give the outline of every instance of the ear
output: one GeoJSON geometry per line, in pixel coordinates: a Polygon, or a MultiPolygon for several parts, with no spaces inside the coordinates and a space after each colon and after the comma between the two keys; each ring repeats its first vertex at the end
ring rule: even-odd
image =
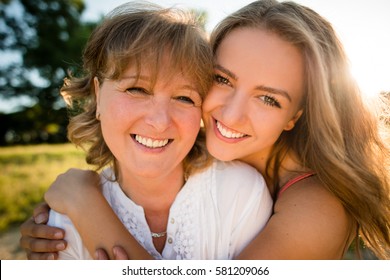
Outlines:
{"type": "Polygon", "coordinates": [[[298,111],[294,116],[286,125],[284,129],[285,131],[289,131],[293,129],[295,125],[295,124],[301,116],[303,112],[303,109],[302,109],[298,111]]]}
{"type": "Polygon", "coordinates": [[[99,99],[100,95],[100,85],[99,81],[97,77],[94,77],[94,89],[96,101],[96,112],[97,116],[100,115],[100,97],[99,99]]]}

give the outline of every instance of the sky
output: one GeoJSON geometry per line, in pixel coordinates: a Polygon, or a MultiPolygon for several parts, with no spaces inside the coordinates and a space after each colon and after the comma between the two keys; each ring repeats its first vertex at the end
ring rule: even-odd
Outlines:
{"type": "MultiPolygon", "coordinates": [[[[297,2],[313,9],[331,22],[345,48],[347,55],[349,58],[352,72],[362,91],[365,96],[369,97],[377,95],[380,91],[390,91],[390,1],[386,0],[295,0],[297,2]]],[[[149,0],[149,2],[156,3],[165,7],[175,6],[183,8],[191,8],[205,10],[208,14],[208,21],[206,25],[206,30],[211,31],[216,24],[227,15],[233,12],[243,6],[253,1],[251,0],[149,0]]],[[[84,0],[86,4],[86,10],[83,15],[83,20],[88,20],[95,21],[116,7],[128,1],[126,0],[84,0]]],[[[11,107],[5,101],[0,99],[0,111],[7,111],[11,107]]]]}

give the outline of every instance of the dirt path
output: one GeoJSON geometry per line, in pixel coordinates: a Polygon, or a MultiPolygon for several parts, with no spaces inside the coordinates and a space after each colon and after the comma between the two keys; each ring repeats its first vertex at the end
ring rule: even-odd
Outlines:
{"type": "Polygon", "coordinates": [[[19,241],[20,237],[19,228],[15,227],[5,232],[0,234],[0,260],[25,260],[26,258],[25,253],[19,246],[19,241]]]}

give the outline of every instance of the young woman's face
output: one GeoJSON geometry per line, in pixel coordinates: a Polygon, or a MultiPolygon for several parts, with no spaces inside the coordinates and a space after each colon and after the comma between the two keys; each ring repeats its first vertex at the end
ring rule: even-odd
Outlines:
{"type": "Polygon", "coordinates": [[[136,69],[130,67],[119,80],[105,80],[101,85],[95,77],[95,84],[97,99],[97,110],[100,114],[101,127],[105,141],[117,160],[120,172],[153,178],[157,178],[182,169],[182,162],[193,146],[200,128],[201,114],[201,97],[195,89],[195,86],[179,73],[168,80],[164,69],[160,70],[155,86],[151,88],[151,74],[145,66],[141,71],[140,78],[136,81],[136,69]]]}
{"type": "Polygon", "coordinates": [[[226,36],[221,43],[216,53],[215,82],[203,105],[203,118],[207,132],[207,148],[214,157],[224,161],[238,159],[252,164],[256,162],[266,160],[270,150],[277,139],[284,130],[291,130],[301,114],[300,105],[303,93],[303,78],[304,69],[302,57],[298,49],[274,34],[255,28],[238,28],[226,36]]]}

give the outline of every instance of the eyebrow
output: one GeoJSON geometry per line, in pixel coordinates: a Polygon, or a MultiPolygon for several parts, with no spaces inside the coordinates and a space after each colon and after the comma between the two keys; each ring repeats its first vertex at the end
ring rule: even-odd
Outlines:
{"type": "MultiPolygon", "coordinates": [[[[284,90],[271,87],[262,85],[260,85],[255,87],[256,90],[264,91],[269,93],[274,94],[281,95],[288,99],[291,103],[292,100],[291,97],[288,92],[284,90]]],[[[218,64],[217,64],[213,67],[220,71],[224,73],[230,77],[236,80],[238,80],[238,78],[234,73],[222,66],[218,64]]]]}
{"type": "Polygon", "coordinates": [[[137,76],[138,75],[124,75],[119,79],[124,80],[135,80],[135,79],[148,81],[149,79],[150,81],[150,77],[141,75],[137,76]]]}
{"type": "Polygon", "coordinates": [[[218,64],[215,64],[214,67],[215,68],[226,74],[236,80],[238,80],[238,78],[234,73],[222,66],[218,64]]]}

